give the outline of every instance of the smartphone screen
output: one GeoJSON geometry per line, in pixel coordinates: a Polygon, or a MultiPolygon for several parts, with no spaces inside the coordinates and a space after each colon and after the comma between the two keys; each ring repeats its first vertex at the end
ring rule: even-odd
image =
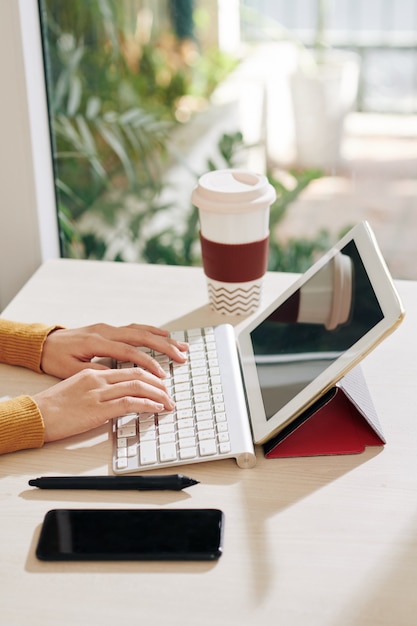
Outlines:
{"type": "Polygon", "coordinates": [[[224,514],[216,509],[54,509],[46,513],[35,555],[42,560],[211,560],[218,559],[222,553],[224,514]]]}

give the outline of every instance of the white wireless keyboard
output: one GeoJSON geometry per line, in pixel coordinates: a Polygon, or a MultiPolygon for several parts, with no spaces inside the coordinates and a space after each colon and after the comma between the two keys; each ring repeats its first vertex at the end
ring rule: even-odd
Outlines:
{"type": "MultiPolygon", "coordinates": [[[[156,414],[131,414],[119,417],[113,421],[113,468],[116,473],[140,471],[218,458],[234,456],[232,448],[225,406],[224,392],[220,374],[214,327],[171,333],[172,338],[189,343],[188,361],[184,364],[176,364],[165,355],[148,350],[166,372],[165,384],[176,405],[175,411],[156,414]]],[[[132,363],[118,362],[117,367],[133,367],[132,363]]]]}

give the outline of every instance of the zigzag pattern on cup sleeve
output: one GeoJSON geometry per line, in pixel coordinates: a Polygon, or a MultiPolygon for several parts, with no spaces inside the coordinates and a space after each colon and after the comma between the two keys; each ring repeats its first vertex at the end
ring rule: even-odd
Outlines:
{"type": "Polygon", "coordinates": [[[216,289],[210,281],[208,284],[208,290],[211,303],[215,310],[224,314],[237,315],[246,315],[256,310],[259,306],[261,295],[261,284],[255,284],[247,289],[240,287],[227,289],[224,285],[216,289]]]}

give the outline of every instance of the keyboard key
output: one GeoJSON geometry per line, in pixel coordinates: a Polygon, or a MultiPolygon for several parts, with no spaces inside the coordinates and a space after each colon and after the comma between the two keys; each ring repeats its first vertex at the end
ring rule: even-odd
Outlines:
{"type": "Polygon", "coordinates": [[[189,343],[189,354],[191,358],[193,354],[194,354],[198,352],[203,354],[204,348],[204,343],[203,338],[198,338],[200,339],[192,339],[189,343]]]}
{"type": "Polygon", "coordinates": [[[186,418],[188,419],[183,419],[178,421],[177,426],[179,431],[182,429],[189,428],[193,428],[194,426],[194,420],[190,418],[186,418]]]}
{"type": "Polygon", "coordinates": [[[174,433],[175,431],[175,426],[174,422],[170,423],[160,423],[158,429],[160,437],[163,434],[174,433]]]}
{"type": "Polygon", "coordinates": [[[137,415],[138,414],[133,413],[117,418],[117,426],[119,427],[136,423],[137,415]]]}
{"type": "Polygon", "coordinates": [[[207,420],[199,422],[198,421],[197,428],[197,429],[199,433],[204,430],[212,429],[213,427],[213,421],[211,420],[207,420]]]}
{"type": "Polygon", "coordinates": [[[158,422],[159,426],[163,425],[172,424],[176,421],[175,416],[173,412],[169,412],[171,413],[159,414],[158,415],[158,422]]]}
{"type": "Polygon", "coordinates": [[[161,462],[170,462],[176,460],[177,456],[177,455],[176,445],[174,444],[166,443],[168,444],[162,444],[159,449],[159,453],[161,462]]]}
{"type": "Polygon", "coordinates": [[[188,383],[189,381],[189,374],[187,373],[182,373],[174,376],[174,385],[180,383],[188,383]]]}
{"type": "Polygon", "coordinates": [[[197,457],[197,449],[194,445],[194,447],[187,447],[183,449],[180,449],[179,456],[181,460],[186,460],[197,457]]]}
{"type": "Polygon", "coordinates": [[[157,461],[157,449],[155,441],[148,441],[140,444],[139,454],[141,465],[146,465],[155,464],[157,461]]]}
{"type": "Polygon", "coordinates": [[[212,419],[212,412],[210,411],[196,411],[196,421],[198,422],[212,419]]]}
{"type": "Polygon", "coordinates": [[[208,377],[207,367],[193,367],[190,371],[191,376],[193,380],[197,377],[199,376],[203,376],[208,377]]]}
{"type": "Polygon", "coordinates": [[[175,391],[176,393],[185,391],[190,390],[191,385],[189,380],[185,381],[187,382],[177,383],[175,383],[175,391]]]}
{"type": "Polygon", "coordinates": [[[209,456],[213,455],[217,453],[217,449],[216,442],[213,440],[205,440],[200,442],[199,443],[199,447],[200,455],[203,456],[209,456]]]}
{"type": "Polygon", "coordinates": [[[155,419],[155,414],[153,413],[140,413],[142,414],[137,414],[136,419],[140,423],[148,421],[154,421],[155,419]]]}
{"type": "Polygon", "coordinates": [[[180,420],[187,418],[192,418],[193,416],[193,411],[191,407],[190,408],[177,411],[177,419],[180,420]]]}
{"type": "Polygon", "coordinates": [[[189,371],[189,364],[190,363],[187,362],[183,363],[173,363],[172,366],[172,370],[174,377],[185,374],[188,375],[189,371]]]}
{"type": "Polygon", "coordinates": [[[191,371],[195,371],[193,370],[198,369],[203,368],[204,372],[206,369],[206,362],[204,358],[200,358],[198,359],[194,359],[190,361],[191,369],[191,371]]]}
{"type": "Polygon", "coordinates": [[[135,437],[136,435],[136,425],[135,423],[130,425],[122,426],[118,429],[117,434],[118,438],[126,438],[135,437]]]}
{"type": "Polygon", "coordinates": [[[126,469],[128,466],[128,461],[126,457],[122,458],[117,458],[116,465],[119,470],[126,469]]]}
{"type": "Polygon", "coordinates": [[[216,424],[216,428],[218,433],[222,432],[226,432],[228,431],[228,427],[226,422],[221,422],[216,424]]]}
{"type": "Polygon", "coordinates": [[[215,435],[213,427],[208,429],[203,430],[199,430],[199,434],[198,435],[199,441],[201,441],[207,439],[214,439],[215,435]]]}
{"type": "Polygon", "coordinates": [[[137,455],[138,451],[138,447],[136,443],[132,445],[129,445],[127,448],[127,456],[129,457],[133,457],[137,455]]]}
{"type": "Polygon", "coordinates": [[[203,329],[199,328],[195,328],[193,329],[189,329],[187,332],[188,336],[188,340],[189,342],[192,337],[201,336],[202,334],[203,329]]]}
{"type": "Polygon", "coordinates": [[[189,387],[187,391],[185,391],[175,392],[174,397],[175,402],[177,403],[181,401],[191,399],[191,390],[189,387]]]}
{"type": "Polygon", "coordinates": [[[198,413],[204,411],[211,411],[211,402],[200,402],[195,405],[195,409],[196,413],[198,413]]]}
{"type": "Polygon", "coordinates": [[[176,402],[176,406],[177,410],[181,410],[185,409],[192,408],[192,404],[191,399],[187,399],[187,400],[178,401],[176,402]]]}

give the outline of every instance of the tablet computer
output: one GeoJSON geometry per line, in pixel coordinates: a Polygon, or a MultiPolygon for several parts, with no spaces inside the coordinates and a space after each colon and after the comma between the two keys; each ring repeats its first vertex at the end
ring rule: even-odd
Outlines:
{"type": "Polygon", "coordinates": [[[274,436],[323,395],[398,326],[404,315],[404,310],[370,226],[364,222],[357,225],[265,310],[253,319],[239,334],[237,343],[254,444],[263,443],[274,436]]]}

